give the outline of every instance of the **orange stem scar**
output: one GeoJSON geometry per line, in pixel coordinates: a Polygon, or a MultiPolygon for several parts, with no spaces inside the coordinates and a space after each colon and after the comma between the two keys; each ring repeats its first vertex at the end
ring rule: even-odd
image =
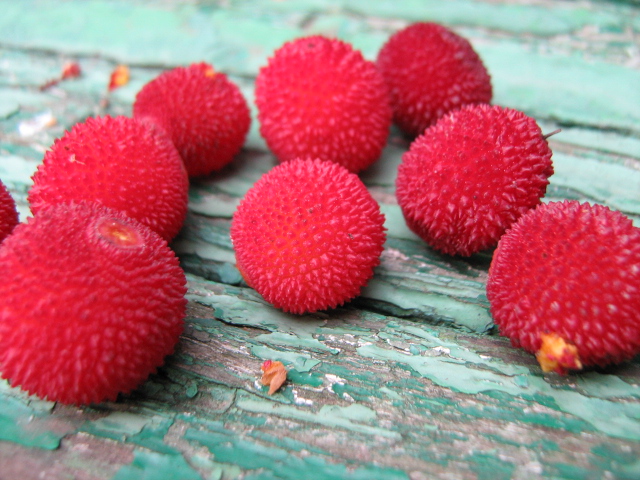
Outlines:
{"type": "Polygon", "coordinates": [[[581,370],[583,366],[580,360],[577,347],[573,344],[568,342],[559,335],[555,333],[544,333],[540,335],[542,343],[540,348],[536,353],[536,357],[544,373],[545,372],[555,372],[562,375],[566,374],[568,370],[581,370]]]}

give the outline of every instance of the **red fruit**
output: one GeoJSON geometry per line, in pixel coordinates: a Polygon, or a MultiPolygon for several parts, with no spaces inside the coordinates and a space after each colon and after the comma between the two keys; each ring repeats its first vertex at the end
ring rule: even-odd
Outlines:
{"type": "Polygon", "coordinates": [[[524,213],[538,204],[545,193],[549,177],[553,172],[550,149],[535,120],[516,110],[486,105],[470,105],[445,116],[414,141],[403,157],[398,173],[396,194],[408,226],[433,247],[447,254],[467,256],[495,245],[506,229],[524,213]]]}
{"type": "Polygon", "coordinates": [[[602,366],[627,360],[640,353],[640,229],[621,213],[600,205],[581,204],[577,200],[544,204],[524,215],[501,239],[490,266],[487,291],[492,313],[501,334],[510,338],[514,346],[520,346],[530,352],[536,352],[544,370],[562,373],[566,370],[595,365],[602,366]]]}
{"type": "Polygon", "coordinates": [[[335,163],[298,159],[278,166],[263,176],[247,193],[233,216],[231,232],[238,267],[248,284],[257,290],[268,302],[285,311],[298,314],[333,308],[355,297],[372,276],[374,267],[378,265],[385,238],[384,219],[377,204],[358,177],[335,163]]]}
{"type": "Polygon", "coordinates": [[[320,36],[310,36],[285,43],[259,72],[256,82],[256,102],[259,112],[260,132],[279,161],[287,161],[300,157],[316,157],[338,163],[354,173],[367,167],[379,158],[388,136],[392,114],[385,84],[374,64],[364,59],[361,53],[345,42],[320,36]]]}
{"type": "Polygon", "coordinates": [[[169,139],[159,131],[137,120],[121,116],[113,118],[106,116],[88,119],[83,123],[77,124],[54,144],[46,153],[43,162],[33,176],[34,183],[27,196],[35,215],[46,205],[69,202],[91,201],[122,211],[154,230],[169,242],[178,233],[186,216],[189,184],[187,174],[179,154],[169,139]]]}
{"type": "Polygon", "coordinates": [[[137,95],[133,108],[134,117],[155,123],[169,135],[180,153],[190,176],[203,176],[220,169],[230,162],[243,146],[251,121],[248,105],[239,88],[222,73],[214,71],[213,67],[205,63],[197,63],[187,67],[179,67],[165,72],[145,85],[137,95]]]}
{"type": "Polygon", "coordinates": [[[4,277],[0,285],[0,369],[2,377],[10,380],[11,384],[48,400],[71,404],[86,404],[116,399],[118,392],[126,393],[135,388],[162,364],[164,357],[172,352],[182,330],[186,304],[185,277],[174,254],[163,239],[151,230],[120,212],[95,204],[61,204],[44,209],[26,223],[19,225],[0,247],[0,269],[4,277]]]}
{"type": "Polygon", "coordinates": [[[19,218],[15,202],[10,193],[2,182],[0,182],[0,243],[13,231],[14,227],[18,224],[19,218]]]}
{"type": "Polygon", "coordinates": [[[413,137],[422,134],[426,128],[433,124],[446,113],[465,105],[490,102],[492,97],[491,79],[481,59],[467,40],[441,25],[433,23],[415,23],[395,33],[380,50],[377,60],[377,65],[389,87],[395,122],[404,132],[413,137]]]}

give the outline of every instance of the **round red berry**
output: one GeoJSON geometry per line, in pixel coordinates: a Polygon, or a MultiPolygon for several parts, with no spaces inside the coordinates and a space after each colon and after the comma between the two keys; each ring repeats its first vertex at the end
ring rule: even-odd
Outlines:
{"type": "Polygon", "coordinates": [[[298,314],[333,308],[357,296],[372,276],[374,267],[378,265],[385,238],[384,219],[377,204],[358,177],[341,166],[331,162],[298,159],[279,165],[262,177],[247,193],[233,216],[231,234],[238,267],[248,284],[259,292],[268,302],[285,311],[298,314]]]}
{"type": "Polygon", "coordinates": [[[562,372],[566,368],[594,365],[603,366],[628,360],[640,353],[640,229],[621,213],[604,206],[571,201],[543,204],[523,216],[500,240],[490,267],[487,289],[492,314],[501,334],[509,337],[514,345],[539,354],[543,367],[554,349],[553,344],[561,344],[560,352],[557,364],[544,369],[562,372]]]}
{"type": "Polygon", "coordinates": [[[3,275],[0,290],[0,373],[13,384],[38,397],[69,404],[86,404],[116,399],[117,395],[134,389],[162,364],[166,355],[172,352],[182,330],[186,304],[185,276],[174,254],[163,239],[147,227],[117,211],[94,204],[59,204],[45,209],[18,226],[0,247],[0,267],[3,275]]]}
{"type": "Polygon", "coordinates": [[[468,256],[481,250],[493,247],[506,229],[524,213],[537,205],[545,194],[549,176],[553,173],[550,148],[535,120],[516,110],[483,104],[466,106],[445,116],[412,143],[408,152],[404,154],[398,171],[396,195],[408,226],[430,245],[446,254],[468,256]]]}
{"type": "Polygon", "coordinates": [[[335,162],[355,173],[367,167],[379,158],[387,140],[392,114],[386,87],[373,62],[365,60],[361,53],[345,42],[320,36],[312,36],[297,39],[287,43],[277,50],[266,66],[260,69],[256,82],[256,103],[259,111],[260,131],[269,147],[280,161],[286,161],[301,157],[315,157],[335,162]]]}
{"type": "Polygon", "coordinates": [[[60,139],[56,140],[33,176],[34,183],[28,196],[32,212],[36,215],[44,206],[66,202],[92,201],[121,211],[151,228],[168,241],[176,236],[186,217],[189,185],[188,177],[180,156],[168,137],[156,129],[137,120],[121,116],[88,118],[84,123],[78,123],[60,139]]]}
{"type": "Polygon", "coordinates": [[[14,227],[18,224],[19,218],[15,202],[10,193],[2,182],[0,182],[0,243],[13,231],[14,227]]]}
{"type": "Polygon", "coordinates": [[[151,122],[166,132],[171,138],[183,159],[190,177],[207,175],[227,165],[239,152],[243,145],[250,126],[251,119],[247,102],[236,84],[229,80],[225,74],[215,71],[211,65],[204,63],[199,63],[184,67],[178,67],[163,73],[148,83],[138,92],[133,108],[133,117],[151,122]]]}
{"type": "Polygon", "coordinates": [[[395,33],[380,50],[377,60],[377,65],[389,88],[395,123],[410,136],[416,137],[446,113],[467,104],[486,103],[490,102],[492,97],[492,89],[490,77],[481,59],[467,39],[439,24],[420,22],[411,25],[395,33]]]}

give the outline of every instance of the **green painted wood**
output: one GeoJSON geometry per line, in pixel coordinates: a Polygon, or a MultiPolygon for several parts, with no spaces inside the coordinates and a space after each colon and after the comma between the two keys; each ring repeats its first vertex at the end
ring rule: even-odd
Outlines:
{"type": "MultiPolygon", "coordinates": [[[[0,381],[0,478],[105,479],[154,478],[215,479],[372,479],[640,478],[640,362],[565,377],[543,375],[532,356],[514,348],[494,330],[484,292],[491,251],[463,260],[435,253],[407,229],[394,197],[395,171],[408,142],[393,129],[381,160],[360,175],[385,213],[388,238],[380,267],[360,298],[337,310],[297,317],[275,310],[243,282],[236,268],[228,232],[233,211],[248,188],[276,163],[259,135],[254,107],[252,129],[243,152],[224,171],[191,183],[189,216],[181,234],[172,244],[188,274],[188,323],[174,356],[134,393],[115,402],[79,408],[38,400],[0,381]],[[289,382],[273,397],[259,383],[260,365],[264,359],[281,360],[289,370],[289,382]]],[[[95,114],[129,114],[137,90],[165,68],[206,60],[232,77],[252,102],[254,77],[273,50],[286,40],[312,32],[334,35],[354,43],[371,59],[391,32],[415,20],[442,21],[470,39],[490,69],[495,89],[494,103],[521,109],[538,120],[544,131],[564,130],[550,139],[555,170],[545,201],[569,198],[606,204],[627,214],[640,226],[640,8],[632,2],[499,2],[474,0],[381,2],[310,0],[221,2],[0,0],[0,177],[16,197],[22,220],[30,214],[26,198],[31,176],[50,144],[75,123],[95,114]],[[43,92],[37,87],[57,75],[66,60],[78,60],[84,75],[43,92]],[[105,99],[110,72],[119,62],[131,66],[131,82],[105,99]],[[24,129],[42,114],[56,118],[56,125],[29,132],[24,129]]]]}

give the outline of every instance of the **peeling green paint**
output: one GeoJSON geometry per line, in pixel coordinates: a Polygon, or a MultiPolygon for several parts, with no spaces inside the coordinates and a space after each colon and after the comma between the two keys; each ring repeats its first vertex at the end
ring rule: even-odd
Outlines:
{"type": "Polygon", "coordinates": [[[366,298],[370,298],[391,304],[395,307],[393,314],[400,316],[416,316],[429,319],[437,323],[450,323],[477,332],[486,332],[493,326],[493,322],[486,308],[468,303],[451,296],[444,295],[427,290],[423,291],[412,290],[397,286],[397,284],[374,277],[362,291],[361,295],[366,298]]]}
{"type": "Polygon", "coordinates": [[[189,465],[181,455],[163,455],[152,451],[136,450],[134,454],[134,461],[129,465],[123,466],[111,480],[154,480],[160,478],[174,478],[184,480],[202,480],[200,474],[189,465]]]}
{"type": "Polygon", "coordinates": [[[494,89],[494,103],[520,109],[537,118],[550,118],[573,125],[612,128],[635,131],[637,136],[640,114],[640,92],[630,86],[640,84],[640,71],[602,62],[584,60],[579,54],[551,56],[532,51],[531,47],[516,43],[502,42],[498,44],[488,44],[478,45],[478,49],[489,70],[497,73],[491,76],[494,89]]]}
{"type": "Polygon", "coordinates": [[[318,375],[313,372],[300,372],[296,369],[292,369],[287,372],[287,378],[290,383],[297,386],[306,385],[313,387],[319,387],[323,385],[323,381],[322,377],[318,375]]]}
{"type": "Polygon", "coordinates": [[[640,477],[640,461],[630,449],[625,449],[617,448],[609,444],[602,444],[592,449],[593,456],[590,461],[598,468],[603,470],[616,472],[616,477],[625,480],[634,480],[640,477]]]}
{"type": "Polygon", "coordinates": [[[42,428],[35,420],[39,418],[46,418],[54,406],[52,402],[41,401],[34,397],[29,397],[17,389],[11,389],[6,381],[0,379],[0,398],[2,402],[0,410],[0,440],[12,442],[29,447],[35,447],[50,450],[58,448],[61,440],[67,432],[57,433],[48,428],[42,428]]]}
{"type": "Polygon", "coordinates": [[[561,478],[569,480],[581,480],[589,478],[593,478],[589,469],[577,466],[564,463],[555,463],[550,466],[548,473],[547,471],[546,473],[552,476],[561,478]]]}
{"type": "Polygon", "coordinates": [[[116,438],[122,437],[124,438],[139,434],[145,426],[150,425],[157,420],[152,417],[148,417],[132,412],[120,412],[116,411],[111,413],[107,416],[91,422],[89,428],[84,430],[98,432],[103,435],[107,434],[112,435],[116,438]]]}
{"type": "Polygon", "coordinates": [[[255,346],[251,348],[251,353],[255,356],[267,360],[276,360],[281,361],[286,365],[296,370],[297,372],[302,373],[308,372],[313,368],[320,363],[320,360],[314,359],[306,355],[302,355],[285,351],[272,349],[265,346],[255,346]]]}
{"type": "Polygon", "coordinates": [[[636,384],[631,384],[614,375],[608,374],[603,374],[596,372],[587,372],[576,376],[575,382],[579,390],[590,396],[606,399],[611,398],[616,398],[633,397],[640,398],[640,385],[636,384]]]}
{"type": "Polygon", "coordinates": [[[498,458],[498,451],[491,451],[487,452],[472,452],[471,458],[467,457],[466,461],[470,461],[471,465],[475,465],[475,468],[471,467],[477,474],[478,480],[509,480],[513,478],[515,467],[511,462],[498,458]]]}
{"type": "Polygon", "coordinates": [[[265,343],[287,347],[288,346],[301,347],[306,348],[312,351],[328,352],[332,354],[336,354],[340,351],[334,348],[330,348],[318,340],[313,338],[307,338],[292,334],[280,332],[272,332],[274,333],[260,335],[254,339],[257,341],[264,341],[265,343]]]}
{"type": "Polygon", "coordinates": [[[254,396],[243,392],[236,401],[238,408],[251,412],[278,416],[311,422],[333,428],[336,427],[367,435],[378,436],[398,440],[402,439],[398,433],[387,429],[361,423],[366,416],[367,421],[371,421],[369,410],[365,407],[355,406],[355,408],[326,405],[322,406],[319,411],[315,412],[292,406],[264,402],[254,396]]]}
{"type": "MultiPolygon", "coordinates": [[[[556,409],[579,418],[612,436],[640,441],[640,404],[621,404],[603,399],[586,397],[576,392],[565,390],[555,389],[540,377],[530,376],[526,385],[522,385],[521,381],[517,382],[510,376],[478,368],[469,368],[463,364],[449,362],[448,358],[408,355],[385,349],[375,345],[366,345],[358,348],[358,352],[366,357],[407,365],[415,371],[439,385],[468,394],[496,391],[529,399],[535,395],[542,395],[552,401],[556,409]]],[[[631,385],[630,390],[635,390],[631,385]]],[[[485,363],[494,364],[489,361],[485,363]]]]}
{"type": "Polygon", "coordinates": [[[607,204],[639,221],[640,97],[630,86],[638,84],[636,33],[640,28],[636,7],[619,2],[570,4],[495,2],[475,0],[411,0],[402,3],[329,0],[219,2],[73,1],[58,3],[0,0],[0,177],[15,195],[22,220],[29,215],[26,193],[45,149],[72,124],[96,113],[129,114],[138,89],[165,68],[206,60],[235,80],[251,104],[253,123],[243,152],[222,171],[191,182],[189,214],[182,233],[172,244],[188,274],[190,314],[179,352],[135,392],[112,403],[75,410],[36,400],[0,382],[0,440],[18,445],[23,456],[46,449],[60,468],[100,472],[83,454],[84,442],[107,450],[121,445],[134,453],[133,463],[121,467],[114,478],[299,478],[308,471],[320,478],[421,478],[420,473],[463,478],[636,478],[640,477],[638,363],[561,378],[541,375],[533,359],[494,336],[484,289],[491,251],[463,259],[437,254],[408,229],[394,198],[396,169],[410,143],[393,127],[381,159],[360,175],[382,205],[388,236],[380,267],[361,297],[341,308],[312,315],[287,315],[273,308],[243,282],[237,269],[229,234],[230,219],[244,193],[276,163],[259,134],[253,90],[257,70],[283,41],[301,34],[331,34],[351,42],[372,60],[390,33],[413,19],[441,21],[468,35],[489,68],[495,88],[494,103],[518,108],[535,117],[546,133],[562,126],[563,133],[552,138],[555,170],[545,201],[570,198],[607,204]],[[280,359],[288,365],[288,382],[278,394],[269,397],[260,382],[259,363],[265,359],[280,359]],[[65,59],[79,60],[83,76],[44,93],[37,86],[57,74],[65,59]],[[115,63],[130,63],[131,82],[111,94],[108,108],[99,106],[115,63]],[[49,110],[59,123],[31,137],[19,136],[19,123],[49,110]],[[374,449],[376,457],[360,457],[374,449]]]}
{"type": "Polygon", "coordinates": [[[603,162],[596,160],[560,154],[554,154],[554,174],[551,178],[551,183],[577,191],[580,195],[599,203],[605,204],[630,216],[636,216],[636,225],[640,226],[640,170],[620,165],[607,164],[603,169],[603,162]]]}
{"type": "Polygon", "coordinates": [[[218,431],[214,433],[200,430],[190,429],[185,433],[185,438],[191,441],[206,446],[213,455],[217,461],[239,466],[254,473],[247,475],[243,478],[258,479],[276,479],[299,480],[301,472],[313,472],[314,479],[325,480],[355,479],[368,480],[372,478],[383,478],[391,480],[399,479],[408,480],[407,474],[399,470],[371,465],[356,465],[352,467],[336,463],[316,455],[294,456],[287,450],[274,445],[266,447],[235,435],[230,432],[218,431]]]}

